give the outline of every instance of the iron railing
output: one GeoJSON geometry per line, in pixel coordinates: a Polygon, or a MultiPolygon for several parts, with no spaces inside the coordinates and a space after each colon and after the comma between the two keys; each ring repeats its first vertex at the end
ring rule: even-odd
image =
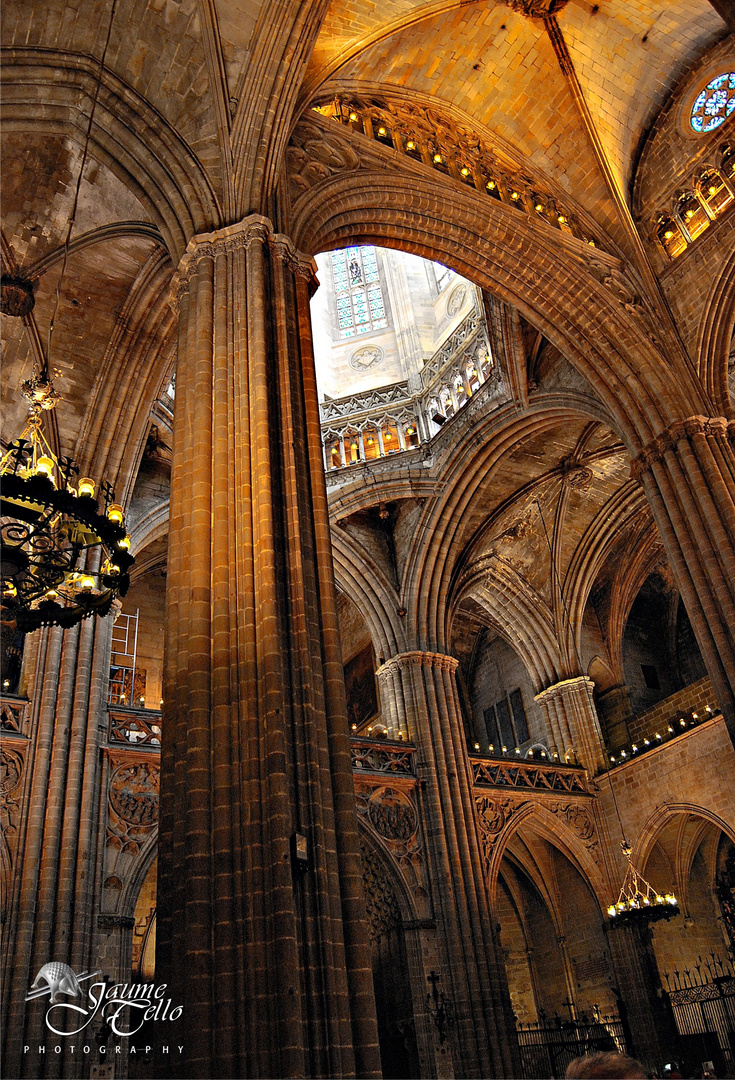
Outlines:
{"type": "Polygon", "coordinates": [[[568,1064],[578,1056],[607,1051],[626,1053],[626,1045],[622,1021],[618,1015],[602,1015],[597,1012],[591,1019],[584,1013],[574,1019],[567,1019],[557,1016],[553,1019],[545,1018],[535,1023],[518,1025],[517,1032],[521,1063],[520,1076],[526,1080],[542,1077],[564,1078],[568,1064]]]}
{"type": "Polygon", "coordinates": [[[679,1033],[683,1036],[706,1034],[716,1035],[722,1057],[729,1070],[735,1060],[735,973],[735,966],[732,957],[724,960],[712,952],[706,960],[699,956],[697,963],[683,971],[676,970],[664,974],[664,987],[671,1004],[679,1033]]]}

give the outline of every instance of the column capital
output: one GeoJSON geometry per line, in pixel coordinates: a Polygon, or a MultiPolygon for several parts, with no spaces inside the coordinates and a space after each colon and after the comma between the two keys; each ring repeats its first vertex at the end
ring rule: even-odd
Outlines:
{"type": "Polygon", "coordinates": [[[252,213],[241,221],[214,231],[197,234],[191,238],[172,278],[170,293],[170,303],[177,312],[182,294],[188,290],[190,278],[196,273],[199,263],[206,258],[214,259],[218,255],[247,247],[256,240],[266,241],[273,231],[272,221],[262,215],[252,213]]]}
{"type": "Polygon", "coordinates": [[[541,703],[547,703],[550,699],[562,696],[569,691],[573,691],[583,690],[589,694],[594,688],[594,682],[587,675],[581,675],[576,677],[565,679],[549,686],[534,696],[535,701],[541,703]]]}
{"type": "Polygon", "coordinates": [[[277,257],[287,264],[293,273],[304,277],[310,282],[316,275],[316,264],[314,258],[297,250],[291,238],[287,234],[275,233],[269,237],[270,247],[277,257]]]}
{"type": "Polygon", "coordinates": [[[414,666],[442,668],[454,672],[460,664],[456,658],[443,654],[418,650],[414,650],[393,656],[377,669],[375,673],[378,678],[387,677],[394,669],[402,669],[414,666]]]}
{"type": "Polygon", "coordinates": [[[268,243],[274,255],[288,264],[293,273],[302,275],[311,281],[315,276],[315,264],[311,257],[297,250],[289,236],[275,232],[271,219],[259,214],[251,214],[241,221],[214,231],[200,234],[192,237],[172,279],[171,290],[171,306],[177,307],[181,296],[187,289],[191,278],[196,272],[199,263],[206,258],[212,259],[221,254],[248,248],[253,243],[268,243]]]}
{"type": "Polygon", "coordinates": [[[666,453],[675,448],[683,438],[690,439],[698,435],[726,437],[735,445],[735,421],[730,421],[724,416],[710,417],[703,415],[694,415],[672,422],[669,426],[656,436],[651,441],[631,462],[631,478],[640,482],[643,474],[664,457],[666,453]]]}

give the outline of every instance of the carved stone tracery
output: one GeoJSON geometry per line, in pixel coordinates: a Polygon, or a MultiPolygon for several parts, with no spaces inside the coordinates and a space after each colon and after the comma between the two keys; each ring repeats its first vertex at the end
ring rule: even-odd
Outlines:
{"type": "Polygon", "coordinates": [[[517,814],[518,810],[527,805],[526,801],[521,801],[505,798],[496,798],[485,795],[475,795],[475,804],[480,832],[480,838],[483,855],[487,869],[489,870],[497,843],[512,817],[517,814]]]}
{"type": "Polygon", "coordinates": [[[141,852],[157,829],[158,821],[160,774],[160,763],[157,755],[107,751],[110,768],[107,785],[107,813],[104,876],[103,908],[108,913],[116,910],[122,890],[136,871],[141,852]]]}
{"type": "Polygon", "coordinates": [[[549,803],[548,810],[562,818],[571,830],[577,836],[596,863],[601,865],[601,857],[599,849],[599,844],[594,819],[589,808],[577,802],[571,803],[549,803]]]}
{"type": "Polygon", "coordinates": [[[373,778],[355,773],[357,817],[394,862],[416,903],[418,916],[424,917],[429,914],[428,903],[429,888],[426,878],[426,864],[419,824],[419,815],[415,800],[416,781],[381,784],[379,777],[373,778]]]}
{"type": "Polygon", "coordinates": [[[368,922],[369,937],[372,944],[377,938],[388,933],[399,925],[401,921],[399,905],[392,886],[377,854],[369,844],[362,840],[361,845],[362,864],[368,922]]]}
{"type": "Polygon", "coordinates": [[[0,831],[7,843],[9,852],[14,856],[20,812],[20,805],[18,797],[24,770],[24,756],[20,749],[3,746],[0,750],[0,831]]]}

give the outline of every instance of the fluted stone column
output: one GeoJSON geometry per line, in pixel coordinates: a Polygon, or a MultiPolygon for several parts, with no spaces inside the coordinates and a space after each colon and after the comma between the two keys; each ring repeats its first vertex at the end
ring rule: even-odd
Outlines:
{"type": "Polygon", "coordinates": [[[490,909],[476,820],[471,773],[456,683],[457,660],[452,657],[418,650],[396,655],[378,669],[378,685],[396,692],[389,724],[415,742],[421,782],[422,819],[425,827],[440,954],[443,965],[441,989],[450,998],[453,1021],[449,1029],[454,1074],[462,1077],[515,1076],[519,1074],[513,1019],[505,970],[494,930],[494,916],[490,909]]]}
{"type": "MultiPolygon", "coordinates": [[[[53,628],[36,631],[28,641],[34,662],[25,666],[26,688],[31,705],[30,738],[24,749],[24,771],[14,796],[18,804],[17,833],[8,907],[10,915],[3,934],[3,1075],[17,1077],[55,1077],[74,1074],[70,1055],[55,1055],[50,1047],[60,1042],[44,1026],[48,999],[26,1003],[24,999],[40,967],[52,960],[69,964],[76,973],[93,968],[96,921],[93,906],[99,806],[100,748],[105,736],[105,702],[109,671],[113,615],[102,618],[92,618],[68,630],[53,628]],[[32,1045],[34,1053],[23,1055],[23,1045],[32,1045]],[[35,1052],[46,1043],[46,1053],[35,1052]]],[[[13,749],[8,739],[3,751],[13,749]]]]}
{"type": "Polygon", "coordinates": [[[287,238],[274,235],[267,219],[255,215],[234,226],[192,239],[178,271],[179,336],[176,417],[171,493],[162,761],[157,980],[168,982],[184,1010],[188,1033],[183,1072],[192,1077],[375,1076],[380,1070],[334,589],[316,392],[308,316],[309,261],[298,257],[287,238]],[[291,858],[295,834],[307,838],[309,863],[304,871],[291,858]]]}
{"type": "Polygon", "coordinates": [[[735,736],[735,422],[719,417],[692,416],[673,424],[656,438],[633,462],[632,475],[642,483],[733,741],[735,736]]]}
{"type": "Polygon", "coordinates": [[[561,759],[573,761],[575,757],[593,775],[605,769],[604,745],[593,697],[594,683],[586,675],[563,680],[541,691],[535,698],[545,716],[552,740],[561,759]]]}

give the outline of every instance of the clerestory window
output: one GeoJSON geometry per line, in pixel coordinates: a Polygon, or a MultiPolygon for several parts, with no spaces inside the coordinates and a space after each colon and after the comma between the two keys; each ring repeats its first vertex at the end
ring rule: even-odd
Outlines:
{"type": "Polygon", "coordinates": [[[343,248],[331,253],[334,278],[338,325],[340,336],[347,338],[366,332],[386,328],[388,323],[375,250],[373,246],[343,248]]]}

